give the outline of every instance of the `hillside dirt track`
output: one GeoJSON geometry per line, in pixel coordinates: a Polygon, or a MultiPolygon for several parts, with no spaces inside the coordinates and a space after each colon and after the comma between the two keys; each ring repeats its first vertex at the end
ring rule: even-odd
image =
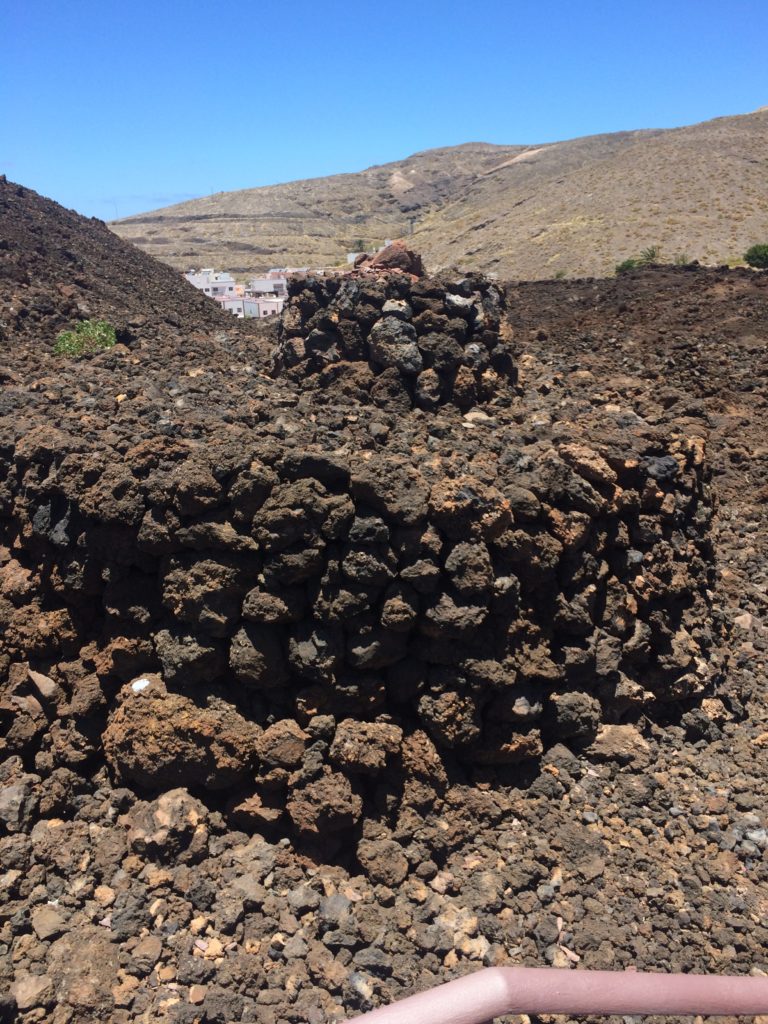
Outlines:
{"type": "MultiPolygon", "coordinates": [[[[455,765],[436,800],[394,813],[386,786],[365,796],[382,811],[361,820],[358,850],[312,845],[254,827],[254,813],[238,829],[224,796],[205,791],[129,786],[115,778],[86,722],[103,720],[123,681],[98,668],[98,652],[81,653],[69,663],[49,657],[51,676],[22,678],[6,659],[0,723],[10,749],[0,771],[0,991],[10,988],[17,1003],[0,996],[0,1019],[31,1021],[307,1022],[326,1024],[485,965],[511,963],[562,967],[768,973],[768,781],[766,498],[768,494],[768,274],[697,268],[653,268],[606,281],[509,283],[506,312],[529,417],[576,422],[612,416],[706,435],[718,500],[714,537],[717,565],[713,619],[727,623],[724,675],[704,700],[659,708],[586,748],[557,742],[513,779],[455,765]]],[[[186,311],[171,332],[159,325],[160,305],[147,329],[135,322],[123,348],[68,365],[50,353],[58,320],[31,330],[4,316],[0,377],[0,455],[24,443],[30,461],[63,444],[71,456],[142,449],[149,467],[156,446],[185,441],[227,453],[251,432],[279,446],[314,415],[312,430],[360,445],[390,434],[419,439],[426,414],[338,400],[269,378],[270,327],[244,333],[236,323],[187,326],[186,311]]],[[[22,607],[31,578],[9,548],[0,549],[4,610],[22,607]]],[[[2,282],[4,309],[23,308],[28,288],[17,279],[2,282]]],[[[98,314],[136,319],[140,310],[98,298],[98,314]]],[[[441,410],[441,440],[458,436],[463,413],[441,410]]],[[[311,738],[322,750],[330,724],[318,715],[311,738]]],[[[33,552],[39,523],[21,538],[33,552]]]]}

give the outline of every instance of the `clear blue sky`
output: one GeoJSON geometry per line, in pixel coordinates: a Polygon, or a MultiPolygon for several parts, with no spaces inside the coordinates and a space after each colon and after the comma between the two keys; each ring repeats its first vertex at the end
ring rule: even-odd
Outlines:
{"type": "Polygon", "coordinates": [[[111,219],[209,193],[354,170],[400,158],[423,149],[466,142],[533,143],[624,129],[677,126],[728,114],[743,113],[768,103],[768,0],[378,0],[304,0],[202,4],[196,0],[10,0],[0,6],[0,172],[86,214],[111,219]]]}

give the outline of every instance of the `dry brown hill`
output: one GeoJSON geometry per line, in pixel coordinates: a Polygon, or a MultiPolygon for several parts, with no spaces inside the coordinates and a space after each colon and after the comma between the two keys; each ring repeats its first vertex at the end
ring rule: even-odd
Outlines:
{"type": "Polygon", "coordinates": [[[158,258],[179,268],[211,263],[241,274],[276,265],[327,265],[344,262],[345,252],[409,234],[432,270],[456,263],[517,278],[598,275],[612,271],[617,262],[649,246],[658,246],[669,260],[678,255],[712,264],[737,261],[749,245],[768,236],[768,109],[749,114],[717,119],[678,129],[611,133],[538,146],[496,146],[479,143],[433,150],[360,172],[215,195],[115,222],[114,230],[158,258]]]}
{"type": "Polygon", "coordinates": [[[410,231],[411,218],[418,223],[425,215],[453,201],[484,174],[527,148],[469,144],[463,146],[427,151],[395,163],[370,168],[365,171],[209,196],[116,222],[111,226],[121,235],[157,257],[179,268],[210,264],[241,272],[277,265],[317,266],[339,263],[350,249],[381,244],[385,238],[396,238],[410,231]]]}

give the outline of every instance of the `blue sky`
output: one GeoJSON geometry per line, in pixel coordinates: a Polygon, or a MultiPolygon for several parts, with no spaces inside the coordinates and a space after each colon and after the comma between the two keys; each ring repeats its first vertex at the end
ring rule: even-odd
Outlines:
{"type": "Polygon", "coordinates": [[[768,0],[477,0],[461,3],[450,0],[338,0],[202,3],[197,0],[24,0],[0,6],[0,172],[85,214],[110,219],[215,192],[361,169],[430,148],[467,142],[532,143],[633,128],[677,126],[768,105],[768,0]]]}

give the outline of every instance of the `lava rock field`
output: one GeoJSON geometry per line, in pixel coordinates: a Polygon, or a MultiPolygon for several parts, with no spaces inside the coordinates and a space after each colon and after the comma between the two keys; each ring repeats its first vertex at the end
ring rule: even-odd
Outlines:
{"type": "Polygon", "coordinates": [[[335,1021],[483,965],[507,964],[768,972],[764,754],[768,741],[765,677],[766,343],[768,339],[767,275],[725,270],[655,268],[608,281],[494,284],[472,274],[427,278],[395,273],[295,280],[280,328],[194,317],[199,297],[170,277],[154,308],[138,313],[145,265],[126,266],[119,303],[93,273],[107,230],[3,182],[14,271],[0,275],[3,342],[0,403],[0,948],[0,1015],[25,1021],[335,1021]],[[78,308],[40,310],[39,295],[63,276],[61,248],[29,248],[29,222],[42,239],[72,232],[89,306],[124,329],[116,348],[72,362],[52,354],[54,334],[78,308]]]}

